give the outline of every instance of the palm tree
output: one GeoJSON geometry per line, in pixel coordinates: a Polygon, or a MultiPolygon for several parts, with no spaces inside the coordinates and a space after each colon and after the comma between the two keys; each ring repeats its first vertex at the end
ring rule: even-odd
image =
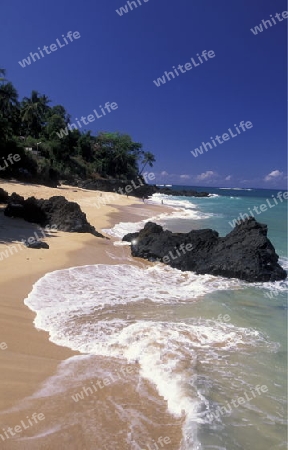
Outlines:
{"type": "MultiPolygon", "coordinates": [[[[3,81],[0,85],[0,109],[1,129],[1,133],[6,139],[14,134],[18,134],[19,128],[19,111],[18,92],[10,81],[6,83],[3,81]]],[[[4,69],[0,69],[1,73],[5,73],[4,69]]],[[[2,77],[0,80],[4,80],[2,77]]]]}
{"type": "Polygon", "coordinates": [[[23,100],[21,106],[21,116],[23,124],[26,129],[26,133],[31,135],[36,138],[38,138],[42,128],[46,122],[46,118],[47,112],[49,108],[48,103],[51,101],[44,95],[40,96],[37,91],[33,90],[30,98],[26,97],[23,100]]]}
{"type": "Polygon", "coordinates": [[[6,81],[6,77],[5,79],[6,74],[6,70],[4,69],[0,69],[0,82],[2,82],[6,81]]]}
{"type": "Polygon", "coordinates": [[[118,176],[122,175],[125,179],[127,175],[127,167],[129,155],[126,149],[120,147],[116,149],[115,148],[113,160],[112,158],[113,166],[114,176],[118,176]]]}
{"type": "Polygon", "coordinates": [[[143,158],[142,163],[144,164],[141,171],[140,170],[140,176],[148,163],[150,167],[153,167],[153,163],[156,161],[154,155],[152,153],[148,151],[149,152],[143,152],[143,158]]]}
{"type": "Polygon", "coordinates": [[[4,84],[0,85],[0,107],[1,111],[7,118],[11,116],[15,109],[18,105],[18,93],[17,91],[11,82],[9,82],[4,84]]]}

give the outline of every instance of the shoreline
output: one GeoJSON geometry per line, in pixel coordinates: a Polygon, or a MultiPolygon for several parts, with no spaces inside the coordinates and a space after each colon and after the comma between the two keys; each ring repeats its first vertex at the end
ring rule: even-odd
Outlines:
{"type": "MultiPolygon", "coordinates": [[[[165,337],[171,331],[163,326],[157,335],[157,320],[186,322],[185,318],[197,318],[200,314],[204,321],[219,320],[236,300],[236,307],[229,319],[235,328],[235,345],[242,345],[236,340],[243,327],[255,327],[255,321],[244,321],[241,313],[237,315],[237,310],[260,306],[257,295],[254,303],[250,298],[250,290],[231,294],[224,303],[221,291],[217,293],[217,285],[212,290],[211,301],[198,303],[190,299],[182,305],[151,304],[143,302],[113,306],[104,311],[99,321],[132,319],[131,323],[148,319],[140,331],[132,327],[124,337],[115,341],[115,352],[101,353],[102,336],[91,341],[92,346],[87,345],[85,323],[90,334],[94,331],[93,317],[97,317],[97,301],[104,301],[106,289],[114,298],[114,289],[126,292],[132,299],[136,286],[153,288],[153,278],[149,283],[145,275],[139,281],[131,266],[144,268],[155,264],[139,258],[131,258],[130,247],[113,245],[118,238],[105,239],[86,234],[51,232],[45,240],[49,243],[50,249],[35,250],[23,247],[22,251],[2,261],[2,280],[0,284],[6,296],[0,300],[0,331],[1,391],[0,417],[3,430],[14,429],[34,414],[42,414],[47,419],[26,429],[13,438],[0,430],[0,441],[6,450],[49,450],[60,447],[74,450],[95,448],[127,450],[137,443],[138,448],[153,449],[161,436],[171,440],[171,448],[179,450],[189,437],[188,447],[198,441],[197,426],[192,427],[190,437],[187,426],[194,420],[177,411],[178,401],[192,401],[191,407],[203,405],[199,403],[197,377],[210,376],[209,363],[206,328],[203,336],[196,331],[176,330],[184,340],[175,341],[179,357],[174,358],[174,335],[167,338],[171,345],[168,356],[165,337]],[[50,296],[42,290],[45,305],[49,308],[50,298],[55,308],[53,312],[56,334],[55,343],[60,336],[60,346],[50,341],[47,332],[36,329],[33,323],[35,315],[23,302],[32,289],[32,285],[47,273],[57,270],[94,264],[123,265],[123,277],[116,266],[109,279],[105,275],[106,267],[95,269],[78,292],[81,306],[81,289],[98,292],[87,301],[92,307],[87,317],[82,306],[75,308],[75,314],[61,315],[69,344],[69,328],[84,346],[71,345],[80,352],[61,346],[62,329],[57,333],[60,323],[56,314],[61,298],[53,283],[50,296]],[[183,373],[184,380],[197,378],[190,394],[184,400],[181,396],[183,391],[174,396],[173,383],[170,391],[163,391],[163,380],[143,375],[142,338],[144,347],[149,349],[148,355],[152,363],[151,375],[154,369],[152,356],[163,361],[164,367],[167,359],[180,365],[173,373],[183,373]],[[123,357],[127,338],[133,357],[135,336],[135,360],[123,357]],[[83,326],[73,328],[78,316],[83,319],[83,326]],[[196,339],[196,350],[190,351],[192,340],[196,339]],[[126,291],[125,281],[131,282],[132,289],[126,291]],[[8,348],[1,351],[1,342],[7,342],[8,348]],[[204,346],[198,344],[204,337],[204,346]],[[93,343],[99,351],[93,352],[93,343]]],[[[173,213],[175,209],[167,206],[144,204],[141,200],[119,196],[119,201],[99,209],[94,206],[98,193],[71,188],[62,189],[65,197],[78,203],[90,223],[100,232],[122,222],[124,231],[126,222],[139,222],[162,213],[173,213]]],[[[5,218],[0,216],[0,232],[11,246],[23,234],[32,233],[38,228],[20,219],[5,218]]],[[[212,349],[221,355],[223,345],[230,342],[230,328],[226,329],[225,324],[220,337],[212,333],[209,339],[212,349]]],[[[40,187],[36,198],[59,194],[59,190],[40,187]],[[38,194],[43,189],[45,195],[38,194]]],[[[204,395],[209,401],[223,403],[223,397],[208,389],[204,395]]],[[[155,289],[173,295],[169,282],[162,286],[156,279],[155,289]]],[[[71,292],[64,273],[59,288],[61,293],[71,292]]],[[[229,347],[230,357],[243,364],[243,355],[229,347]]],[[[210,378],[218,386],[222,386],[221,363],[218,372],[210,378]]],[[[270,313],[269,304],[264,303],[255,319],[270,313]]],[[[22,186],[25,196],[34,195],[34,187],[22,186]]],[[[233,398],[233,388],[225,385],[224,393],[227,398],[233,398]]],[[[200,295],[198,283],[187,288],[197,290],[197,299],[200,295]]],[[[266,410],[264,395],[258,408],[266,410]]],[[[252,366],[256,372],[259,368],[259,361],[253,361],[252,366]]],[[[271,389],[264,374],[260,381],[271,389]]],[[[18,190],[16,185],[11,185],[9,193],[18,190]]],[[[276,332],[272,341],[281,342],[276,332]]],[[[47,315],[42,302],[38,307],[47,315]]],[[[247,376],[246,381],[253,384],[254,379],[247,376]]],[[[189,411],[189,405],[184,402],[184,411],[189,411]]],[[[0,239],[0,256],[4,244],[0,239]]],[[[281,312],[275,309],[275,314],[281,318],[281,312]]],[[[246,345],[252,350],[249,338],[246,345]]],[[[225,284],[225,290],[234,288],[225,284]]],[[[101,333],[96,325],[95,333],[101,333]]]]}
{"type": "MultiPolygon", "coordinates": [[[[129,252],[128,248],[118,248],[113,245],[114,238],[106,239],[100,238],[87,234],[57,232],[47,236],[44,240],[50,246],[49,250],[24,248],[18,253],[12,255],[0,262],[2,275],[0,284],[2,294],[0,304],[0,343],[5,342],[8,348],[0,351],[0,358],[2,369],[0,375],[0,411],[10,407],[25,397],[33,394],[44,380],[54,374],[59,363],[74,355],[81,354],[66,347],[61,347],[51,342],[47,332],[36,329],[34,325],[35,314],[24,304],[24,300],[31,291],[34,283],[48,273],[57,270],[78,266],[94,264],[118,264],[107,253],[108,249],[121,256],[125,252],[129,252]]],[[[0,186],[10,194],[14,192],[25,197],[34,195],[38,198],[48,198],[54,195],[63,195],[69,200],[78,203],[87,216],[88,221],[100,232],[102,228],[111,228],[118,222],[139,221],[157,214],[174,210],[165,206],[146,204],[134,197],[127,198],[119,195],[119,204],[108,204],[99,209],[93,208],[93,203],[102,192],[85,190],[66,186],[62,188],[51,188],[35,185],[26,185],[10,182],[1,182],[0,186]]],[[[28,235],[32,236],[35,231],[39,230],[38,226],[19,219],[10,219],[1,215],[0,230],[6,239],[6,244],[0,239],[0,252],[14,244],[17,239],[17,234],[28,235]]],[[[137,259],[132,263],[138,265],[137,259]]]]}

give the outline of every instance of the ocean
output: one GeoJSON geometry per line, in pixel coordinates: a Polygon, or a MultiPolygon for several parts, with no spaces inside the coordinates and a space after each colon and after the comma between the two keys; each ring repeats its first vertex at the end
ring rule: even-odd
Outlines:
{"type": "MultiPolygon", "coordinates": [[[[47,381],[25,404],[41,404],[41,409],[53,409],[48,399],[56,396],[67,399],[67,392],[82,393],[77,400],[71,400],[71,411],[63,416],[63,423],[50,423],[44,437],[58,433],[69,433],[69,427],[81,426],[87,449],[176,450],[279,450],[287,449],[287,298],[288,280],[271,283],[249,283],[237,280],[179,271],[158,263],[134,263],[128,247],[120,241],[125,233],[138,230],[144,226],[146,219],[136,223],[120,223],[105,232],[115,239],[115,250],[123,245],[123,258],[114,254],[115,264],[76,267],[47,274],[35,284],[25,303],[36,314],[35,327],[49,332],[51,342],[80,352],[59,366],[57,374],[47,381]],[[108,376],[125,392],[125,398],[112,396],[113,387],[108,386],[108,376]],[[106,399],[97,402],[97,391],[95,381],[92,394],[92,380],[102,380],[106,378],[105,387],[97,386],[106,399]],[[114,435],[107,435],[106,424],[114,419],[114,435]],[[89,409],[80,405],[82,397],[89,402],[89,409]],[[93,415],[101,406],[101,413],[97,421],[93,415]],[[180,439],[176,442],[177,429],[181,430],[180,439]],[[129,376],[123,367],[132,368],[129,376]],[[83,389],[90,387],[89,396],[83,389]]],[[[196,188],[211,192],[211,196],[205,198],[177,197],[155,194],[147,203],[172,206],[171,213],[164,213],[150,219],[175,232],[186,232],[192,229],[213,228],[222,236],[233,230],[229,222],[267,202],[275,205],[254,216],[257,220],[268,225],[268,235],[280,258],[279,262],[287,271],[287,200],[275,204],[279,190],[206,188],[196,188]]],[[[174,189],[189,188],[173,186],[174,189]]]]}

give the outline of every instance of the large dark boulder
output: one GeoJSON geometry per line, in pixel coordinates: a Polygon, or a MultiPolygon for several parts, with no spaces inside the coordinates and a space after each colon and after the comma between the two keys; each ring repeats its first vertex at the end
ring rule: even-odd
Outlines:
{"type": "Polygon", "coordinates": [[[49,245],[45,242],[40,240],[36,240],[36,241],[31,243],[27,242],[26,245],[28,248],[37,249],[49,249],[49,245]]]}
{"type": "Polygon", "coordinates": [[[0,204],[7,204],[8,202],[9,196],[8,191],[7,193],[4,189],[0,188],[0,204]]]}
{"type": "Polygon", "coordinates": [[[74,202],[70,202],[62,196],[55,196],[46,201],[42,199],[38,200],[34,197],[30,197],[26,200],[14,193],[13,193],[10,198],[7,206],[4,211],[4,214],[9,217],[19,217],[29,222],[36,223],[44,227],[48,225],[50,226],[55,225],[59,231],[86,233],[90,233],[99,237],[103,237],[103,235],[97,232],[93,226],[89,224],[85,215],[78,204],[74,202]]]}
{"type": "Polygon", "coordinates": [[[13,192],[8,201],[8,204],[3,214],[9,217],[14,217],[21,218],[29,222],[40,224],[41,226],[45,226],[47,221],[47,217],[44,211],[42,211],[38,204],[38,200],[35,199],[35,197],[31,197],[26,200],[22,197],[13,192]]]}
{"type": "Polygon", "coordinates": [[[219,237],[218,233],[210,229],[193,230],[188,233],[173,233],[151,222],[147,223],[139,233],[134,233],[124,236],[122,240],[131,242],[131,250],[132,256],[145,258],[151,261],[160,261],[173,267],[185,271],[193,271],[199,274],[209,274],[231,278],[238,278],[250,282],[265,282],[285,279],[287,275],[286,271],[278,264],[278,257],[272,244],[267,237],[267,226],[259,223],[252,217],[243,221],[224,237],[219,237]]]}

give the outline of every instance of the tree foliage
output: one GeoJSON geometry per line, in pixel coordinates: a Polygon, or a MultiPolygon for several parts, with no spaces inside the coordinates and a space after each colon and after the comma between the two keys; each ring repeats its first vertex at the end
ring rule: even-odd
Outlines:
{"type": "MultiPolygon", "coordinates": [[[[116,132],[110,132],[100,131],[94,136],[91,131],[83,131],[75,130],[69,131],[62,138],[58,137],[61,130],[69,130],[70,116],[62,105],[50,106],[51,101],[47,96],[33,90],[30,96],[26,97],[19,101],[18,92],[11,82],[6,79],[6,69],[0,69],[0,156],[6,155],[8,149],[21,149],[22,160],[6,173],[13,171],[13,176],[25,172],[36,174],[58,172],[59,177],[66,178],[102,177],[127,180],[132,179],[142,173],[147,164],[151,167],[155,161],[154,155],[150,152],[143,151],[141,143],[133,141],[129,135],[116,132]],[[24,148],[40,150],[40,156],[35,155],[24,148]],[[139,164],[144,165],[139,172],[139,164]]],[[[4,176],[2,171],[0,176],[4,176]]]]}

